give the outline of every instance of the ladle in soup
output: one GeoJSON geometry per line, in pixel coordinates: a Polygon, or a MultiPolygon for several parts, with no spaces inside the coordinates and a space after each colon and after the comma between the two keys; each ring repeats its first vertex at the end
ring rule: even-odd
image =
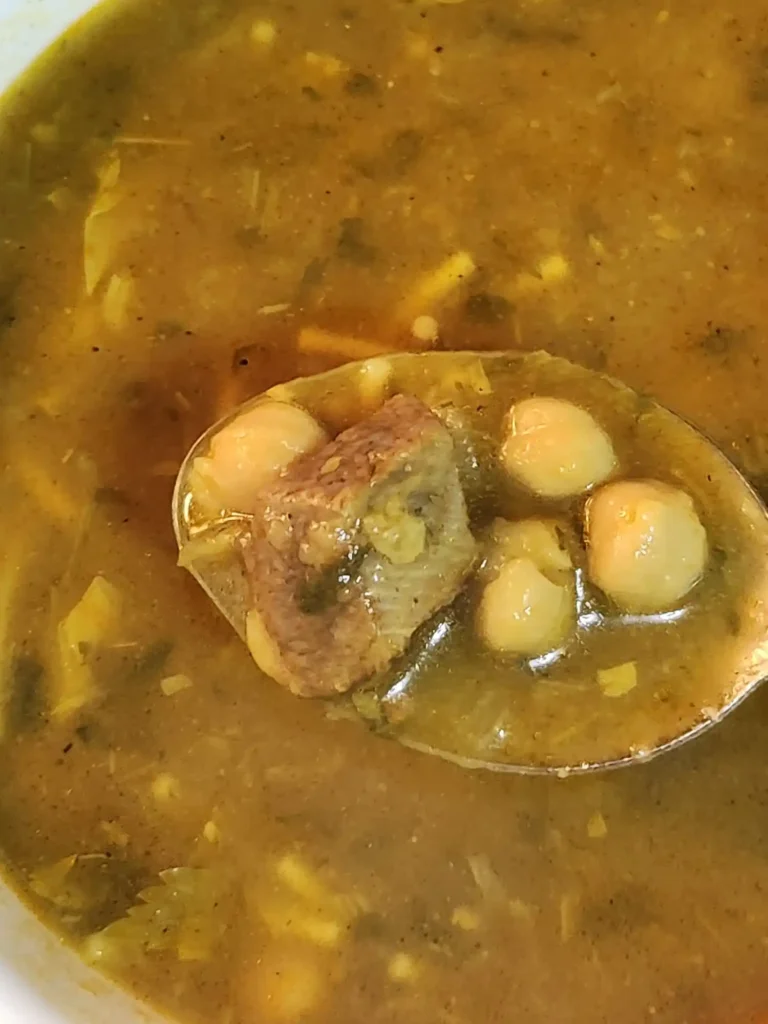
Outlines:
{"type": "Polygon", "coordinates": [[[381,735],[472,768],[565,775],[639,762],[678,746],[718,722],[763,680],[768,649],[768,519],[761,501],[724,454],[685,420],[606,376],[543,353],[443,353],[381,356],[281,385],[247,402],[208,430],[187,455],[179,473],[172,510],[181,559],[249,647],[261,671],[300,695],[324,697],[329,715],[360,718],[381,735]]]}

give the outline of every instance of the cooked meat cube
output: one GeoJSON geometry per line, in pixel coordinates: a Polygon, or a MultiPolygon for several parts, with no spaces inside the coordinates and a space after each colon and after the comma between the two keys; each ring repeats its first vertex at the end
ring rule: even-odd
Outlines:
{"type": "Polygon", "coordinates": [[[395,396],[373,416],[347,430],[321,450],[298,458],[275,483],[262,490],[250,535],[242,548],[253,597],[248,619],[248,640],[253,656],[263,670],[301,696],[323,696],[346,691],[385,666],[404,650],[417,627],[454,598],[476,559],[476,543],[470,531],[450,434],[425,405],[413,397],[395,396]]]}

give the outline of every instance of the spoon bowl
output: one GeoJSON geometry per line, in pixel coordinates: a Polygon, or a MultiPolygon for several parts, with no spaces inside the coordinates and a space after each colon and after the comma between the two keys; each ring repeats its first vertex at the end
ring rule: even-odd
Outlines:
{"type": "Polygon", "coordinates": [[[323,702],[329,716],[359,718],[378,734],[469,768],[564,776],[643,762],[678,747],[716,724],[758,686],[768,671],[768,515],[759,497],[725,455],[692,425],[670,411],[611,378],[542,352],[443,352],[382,356],[283,384],[247,402],[212,426],[194,445],[181,465],[173,498],[173,521],[183,563],[244,640],[251,588],[238,544],[250,529],[250,515],[233,509],[212,516],[199,508],[193,486],[195,459],[206,456],[216,433],[262,402],[276,399],[305,409],[334,436],[370,415],[394,394],[415,395],[438,415],[452,435],[472,531],[482,539],[495,516],[519,520],[542,515],[555,520],[574,561],[575,630],[561,646],[538,657],[501,657],[483,648],[473,630],[479,585],[472,580],[452,604],[440,610],[417,631],[404,654],[349,694],[323,702]],[[685,491],[692,498],[707,533],[710,556],[705,576],[678,605],[654,614],[630,614],[616,607],[590,583],[584,546],[585,494],[545,500],[504,479],[499,466],[499,441],[511,404],[541,395],[568,400],[592,414],[614,442],[622,479],[655,478],[685,491]]]}

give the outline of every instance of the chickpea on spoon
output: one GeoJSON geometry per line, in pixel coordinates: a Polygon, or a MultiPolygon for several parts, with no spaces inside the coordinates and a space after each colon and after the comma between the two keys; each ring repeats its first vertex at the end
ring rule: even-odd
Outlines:
{"type": "Polygon", "coordinates": [[[361,719],[377,733],[470,767],[565,774],[639,761],[678,745],[720,719],[761,680],[768,625],[768,521],[760,500],[721,452],[682,419],[608,378],[543,353],[402,353],[296,380],[252,400],[209,430],[192,449],[181,468],[174,498],[174,524],[185,564],[248,645],[258,669],[297,695],[322,698],[329,716],[361,719]]]}

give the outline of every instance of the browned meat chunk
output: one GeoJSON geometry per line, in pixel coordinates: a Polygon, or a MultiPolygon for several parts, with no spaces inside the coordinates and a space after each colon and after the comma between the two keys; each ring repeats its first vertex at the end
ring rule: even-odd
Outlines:
{"type": "Polygon", "coordinates": [[[455,596],[474,562],[477,547],[469,527],[450,434],[425,405],[413,397],[395,396],[373,416],[344,432],[321,450],[297,459],[273,485],[261,492],[250,538],[244,543],[244,557],[251,585],[252,608],[248,616],[248,641],[253,656],[263,670],[301,696],[324,696],[343,692],[386,666],[395,656],[403,652],[416,628],[455,596]]]}

